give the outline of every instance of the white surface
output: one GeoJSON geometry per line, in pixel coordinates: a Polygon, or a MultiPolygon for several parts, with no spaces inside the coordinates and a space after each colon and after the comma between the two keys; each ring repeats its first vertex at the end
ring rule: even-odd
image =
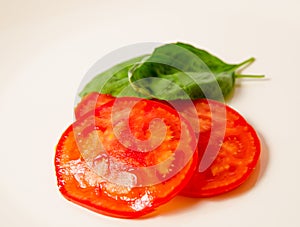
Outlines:
{"type": "Polygon", "coordinates": [[[139,1],[135,0],[121,1],[66,1],[1,0],[0,6],[0,101],[1,149],[0,226],[74,226],[203,226],[209,227],[230,226],[280,226],[299,227],[300,193],[300,154],[299,150],[300,106],[299,86],[300,82],[299,68],[300,38],[300,4],[299,0],[273,1],[252,0],[248,1],[233,0],[221,1],[155,1],[139,1]],[[229,62],[238,62],[254,55],[258,60],[244,72],[251,73],[265,73],[269,80],[259,81],[242,80],[229,104],[246,116],[263,138],[263,150],[260,168],[246,185],[236,191],[224,196],[210,199],[187,199],[178,197],[149,217],[138,220],[125,220],[106,217],[89,211],[66,201],[58,192],[54,170],[54,148],[62,132],[71,122],[73,118],[72,110],[75,94],[82,78],[91,65],[104,55],[125,45],[148,41],[154,42],[185,41],[209,51],[229,62]],[[256,179],[256,186],[252,186],[256,179]]]}

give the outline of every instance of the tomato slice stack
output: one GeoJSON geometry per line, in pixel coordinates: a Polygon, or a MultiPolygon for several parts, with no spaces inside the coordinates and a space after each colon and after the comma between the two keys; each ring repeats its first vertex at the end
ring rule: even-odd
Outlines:
{"type": "Polygon", "coordinates": [[[136,98],[115,98],[109,95],[91,93],[82,99],[75,110],[76,121],[64,132],[56,148],[55,165],[59,189],[66,198],[71,201],[99,213],[115,217],[128,218],[136,218],[151,212],[159,206],[167,202],[178,194],[193,197],[206,197],[218,195],[235,189],[248,179],[259,159],[260,153],[260,141],[254,129],[239,113],[223,103],[205,99],[194,100],[191,104],[184,100],[169,102],[148,100],[136,98]]]}
{"type": "Polygon", "coordinates": [[[116,217],[133,218],[146,214],[168,201],[181,191],[191,177],[197,164],[196,138],[190,125],[185,120],[181,119],[179,115],[175,110],[164,104],[149,100],[130,98],[122,98],[109,102],[82,116],[65,131],[60,140],[56,149],[55,164],[59,188],[62,194],[68,199],[83,206],[100,213],[116,217]]]}

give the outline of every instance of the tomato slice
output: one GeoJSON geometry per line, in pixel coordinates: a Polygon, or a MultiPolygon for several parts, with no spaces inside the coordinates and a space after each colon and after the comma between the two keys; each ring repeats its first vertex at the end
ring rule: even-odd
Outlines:
{"type": "Polygon", "coordinates": [[[191,127],[175,110],[164,104],[149,100],[130,98],[120,98],[106,104],[83,116],[69,127],[63,134],[56,148],[55,163],[59,189],[66,199],[104,215],[126,218],[135,218],[148,213],[171,199],[182,190],[193,174],[198,160],[196,137],[191,127]]]}
{"type": "MultiPolygon", "coordinates": [[[[228,106],[222,103],[212,100],[200,99],[193,102],[197,111],[200,125],[199,126],[200,131],[198,143],[199,157],[198,167],[188,185],[182,190],[181,194],[192,197],[208,197],[224,193],[233,190],[245,182],[253,171],[258,162],[261,150],[259,139],[255,131],[240,114],[228,106]],[[218,151],[212,163],[205,169],[201,169],[201,162],[204,156],[209,157],[211,152],[218,151]],[[219,132],[213,132],[212,127],[216,122],[222,123],[222,120],[225,124],[225,130],[222,138],[214,135],[219,132]],[[226,115],[222,117],[222,109],[224,109],[226,115]],[[212,145],[208,148],[209,140],[212,145]],[[214,119],[218,120],[213,123],[214,119]]],[[[183,115],[189,112],[187,110],[183,115]]]]}
{"type": "Polygon", "coordinates": [[[101,94],[96,92],[92,92],[83,97],[81,101],[79,102],[75,108],[75,115],[76,119],[78,119],[85,114],[110,101],[115,99],[116,98],[108,94],[101,94]]]}

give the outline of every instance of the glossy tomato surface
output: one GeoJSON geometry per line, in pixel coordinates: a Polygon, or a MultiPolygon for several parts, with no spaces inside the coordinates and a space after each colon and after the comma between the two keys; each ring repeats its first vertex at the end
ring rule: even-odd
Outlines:
{"type": "MultiPolygon", "coordinates": [[[[223,103],[211,100],[201,99],[193,101],[198,114],[199,123],[199,127],[194,129],[199,135],[198,145],[199,155],[199,162],[195,172],[192,178],[186,187],[182,190],[181,194],[192,197],[206,197],[218,195],[232,190],[236,188],[246,181],[257,165],[261,151],[260,142],[256,132],[250,124],[236,111],[223,103]],[[209,166],[206,162],[210,159],[209,166]]],[[[189,110],[184,110],[183,115],[188,114],[189,110]]]]}
{"type": "Polygon", "coordinates": [[[82,98],[75,108],[75,115],[76,119],[77,119],[89,112],[104,104],[109,102],[110,101],[115,99],[114,97],[108,94],[102,94],[95,92],[91,92],[82,98]]]}
{"type": "Polygon", "coordinates": [[[149,213],[159,206],[167,202],[180,192],[190,179],[195,169],[197,162],[197,151],[196,138],[192,129],[188,123],[181,119],[176,111],[168,106],[158,102],[132,98],[122,98],[110,102],[91,112],[86,114],[68,128],[61,137],[56,149],[55,164],[59,189],[64,196],[71,201],[99,213],[115,217],[130,218],[135,218],[149,213]]]}

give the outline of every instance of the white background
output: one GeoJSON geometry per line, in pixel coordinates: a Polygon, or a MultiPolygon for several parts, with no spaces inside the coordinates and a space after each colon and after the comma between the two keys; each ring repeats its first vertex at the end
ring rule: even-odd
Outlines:
{"type": "Polygon", "coordinates": [[[175,0],[157,1],[118,0],[96,1],[62,0],[44,1],[0,0],[0,149],[1,154],[0,175],[0,226],[74,226],[204,226],[208,227],[231,226],[280,226],[299,227],[300,193],[300,151],[299,147],[300,111],[300,68],[300,1],[296,0],[279,1],[275,0],[179,1],[175,0]],[[169,42],[173,41],[184,41],[211,52],[228,62],[236,63],[253,56],[258,60],[244,72],[266,74],[267,80],[240,80],[234,94],[229,103],[249,120],[262,137],[263,151],[259,167],[249,181],[239,189],[226,195],[208,199],[188,199],[179,196],[153,214],[138,220],[127,220],[111,218],[94,213],[66,201],[58,192],[54,169],[54,152],[55,146],[62,132],[73,120],[73,105],[76,92],[81,80],[88,69],[99,59],[111,51],[127,45],[142,42],[169,42]]]}

